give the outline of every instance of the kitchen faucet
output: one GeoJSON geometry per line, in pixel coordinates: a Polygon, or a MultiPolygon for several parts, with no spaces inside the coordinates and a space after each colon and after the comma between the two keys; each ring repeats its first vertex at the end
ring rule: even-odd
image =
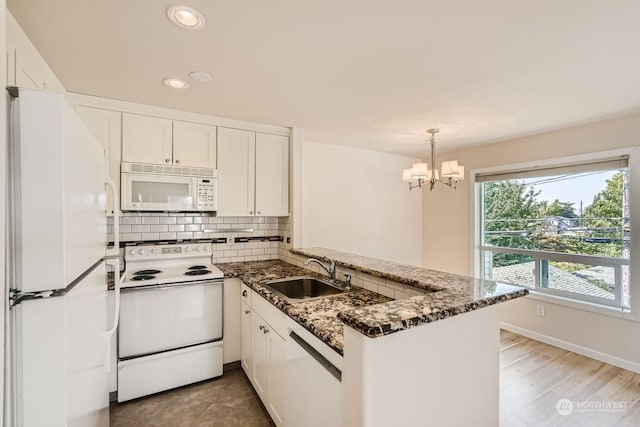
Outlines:
{"type": "Polygon", "coordinates": [[[335,282],[336,265],[334,261],[331,259],[327,257],[327,258],[330,262],[329,268],[323,263],[317,259],[313,258],[310,258],[304,262],[304,266],[308,266],[312,262],[316,263],[326,271],[328,275],[331,282],[335,282]]]}

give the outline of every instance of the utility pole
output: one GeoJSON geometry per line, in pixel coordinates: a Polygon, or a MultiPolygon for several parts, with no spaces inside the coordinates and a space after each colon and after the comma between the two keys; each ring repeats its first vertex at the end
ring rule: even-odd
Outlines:
{"type": "Polygon", "coordinates": [[[583,208],[583,202],[581,199],[580,204],[580,210],[579,214],[580,220],[580,228],[584,228],[583,208]]]}

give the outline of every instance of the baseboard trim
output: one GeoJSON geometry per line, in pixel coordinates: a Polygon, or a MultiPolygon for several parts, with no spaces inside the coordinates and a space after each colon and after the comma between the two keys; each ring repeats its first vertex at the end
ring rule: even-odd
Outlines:
{"type": "Polygon", "coordinates": [[[598,351],[549,336],[504,322],[500,322],[500,327],[506,330],[535,340],[564,349],[588,357],[631,371],[636,373],[640,373],[640,363],[633,362],[622,358],[598,351]]]}
{"type": "Polygon", "coordinates": [[[223,365],[223,372],[225,373],[231,371],[236,370],[241,368],[241,361],[233,361],[235,362],[230,362],[223,365]]]}

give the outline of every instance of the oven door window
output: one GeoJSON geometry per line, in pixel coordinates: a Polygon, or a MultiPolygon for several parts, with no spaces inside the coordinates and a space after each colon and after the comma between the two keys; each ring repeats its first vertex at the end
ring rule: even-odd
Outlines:
{"type": "Polygon", "coordinates": [[[136,180],[132,180],[131,185],[131,193],[130,195],[132,203],[139,203],[143,205],[154,205],[165,204],[177,207],[182,207],[186,209],[193,207],[193,200],[190,189],[189,183],[161,182],[152,182],[136,180]]]}

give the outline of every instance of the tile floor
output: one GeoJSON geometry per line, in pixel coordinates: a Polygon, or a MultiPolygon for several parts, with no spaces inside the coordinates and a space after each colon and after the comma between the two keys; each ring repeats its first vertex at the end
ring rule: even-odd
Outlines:
{"type": "Polygon", "coordinates": [[[270,427],[274,425],[259,401],[248,380],[240,368],[226,373],[223,377],[183,387],[173,390],[119,404],[113,402],[110,408],[110,427],[236,427],[270,427]]]}

